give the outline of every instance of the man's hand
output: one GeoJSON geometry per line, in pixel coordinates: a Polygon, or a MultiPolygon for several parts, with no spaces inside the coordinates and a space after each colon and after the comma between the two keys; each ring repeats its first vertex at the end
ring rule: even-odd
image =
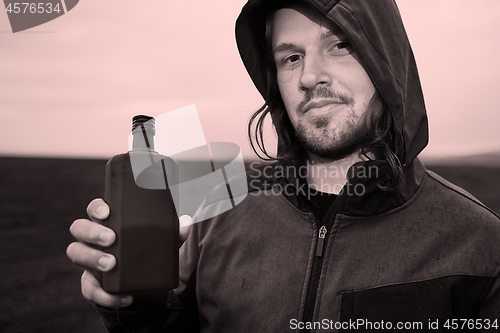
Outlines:
{"type": "MultiPolygon", "coordinates": [[[[74,220],[70,228],[70,232],[78,240],[69,245],[67,249],[67,256],[76,264],[86,269],[82,275],[81,280],[81,288],[83,296],[88,300],[109,308],[117,308],[127,306],[133,303],[133,297],[129,295],[113,295],[105,292],[93,272],[98,271],[105,272],[111,270],[116,264],[116,258],[109,254],[96,249],[95,246],[102,247],[108,247],[114,243],[116,236],[112,230],[102,225],[102,221],[108,217],[110,212],[109,207],[102,199],[95,199],[87,206],[87,213],[91,220],[83,219],[74,220]]],[[[180,228],[180,234],[181,244],[185,241],[189,234],[192,225],[180,228]]],[[[180,218],[189,224],[190,216],[183,216],[180,218]]]]}
{"type": "Polygon", "coordinates": [[[116,236],[112,230],[102,225],[101,221],[107,218],[109,214],[109,206],[101,199],[95,199],[87,206],[87,213],[91,220],[83,219],[74,220],[70,228],[70,232],[78,241],[70,244],[67,248],[67,256],[76,264],[86,269],[82,275],[81,280],[81,288],[83,296],[88,300],[109,308],[117,308],[129,305],[133,302],[133,297],[125,295],[112,295],[105,292],[102,288],[93,271],[98,271],[105,272],[111,270],[116,264],[116,257],[96,249],[91,246],[108,247],[114,243],[116,236]]]}

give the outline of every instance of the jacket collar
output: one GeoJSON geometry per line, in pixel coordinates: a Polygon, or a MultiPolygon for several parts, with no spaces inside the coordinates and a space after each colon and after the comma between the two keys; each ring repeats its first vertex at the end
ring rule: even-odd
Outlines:
{"type": "MultiPolygon", "coordinates": [[[[404,179],[397,188],[388,191],[380,189],[377,184],[383,179],[388,171],[383,161],[378,160],[355,163],[348,171],[348,181],[338,196],[342,198],[339,213],[350,216],[371,216],[381,214],[405,204],[417,191],[422,183],[425,173],[425,168],[419,160],[415,159],[411,164],[406,166],[404,170],[404,179]]],[[[302,211],[307,212],[311,211],[309,200],[309,189],[305,175],[305,166],[282,162],[277,162],[271,165],[266,164],[257,169],[253,173],[249,173],[249,191],[262,190],[275,191],[271,194],[281,195],[297,208],[302,211]]]]}

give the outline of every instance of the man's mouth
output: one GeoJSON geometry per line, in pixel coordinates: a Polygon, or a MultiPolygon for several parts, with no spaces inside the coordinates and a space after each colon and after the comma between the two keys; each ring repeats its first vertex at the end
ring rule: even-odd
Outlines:
{"type": "Polygon", "coordinates": [[[332,105],[333,107],[342,105],[347,103],[342,101],[329,99],[324,99],[322,100],[314,101],[310,101],[304,105],[303,109],[302,107],[302,113],[306,113],[312,109],[318,109],[328,105],[332,105]]]}

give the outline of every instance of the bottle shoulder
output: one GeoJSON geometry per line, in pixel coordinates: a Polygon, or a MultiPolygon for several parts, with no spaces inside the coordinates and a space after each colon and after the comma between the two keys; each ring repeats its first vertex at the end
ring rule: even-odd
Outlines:
{"type": "Polygon", "coordinates": [[[155,164],[158,162],[162,161],[165,166],[170,165],[173,167],[178,167],[178,163],[170,157],[160,154],[157,151],[145,149],[134,149],[124,153],[118,154],[109,159],[107,163],[109,165],[113,165],[125,163],[129,164],[133,161],[140,164],[155,164]]]}

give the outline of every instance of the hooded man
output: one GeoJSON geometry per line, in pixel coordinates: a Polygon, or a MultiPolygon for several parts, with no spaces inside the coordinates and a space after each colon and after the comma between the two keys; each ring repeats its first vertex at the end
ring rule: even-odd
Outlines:
{"type": "MultiPolygon", "coordinates": [[[[82,278],[82,289],[85,297],[97,304],[110,332],[182,331],[223,332],[280,332],[284,331],[393,330],[470,329],[487,331],[497,329],[500,316],[500,224],[497,216],[468,193],[426,170],[416,157],[427,143],[427,117],[415,62],[396,4],[391,0],[367,1],[352,0],[276,1],[250,0],[236,22],[236,37],[242,60],[266,104],[251,117],[256,124],[253,148],[269,158],[263,144],[261,127],[265,116],[270,113],[278,136],[278,162],[252,171],[248,176],[250,193],[238,206],[209,220],[194,225],[180,253],[180,285],[168,298],[160,296],[133,301],[106,294],[88,271],[82,278]]],[[[85,267],[105,270],[86,261],[85,267]]],[[[217,209],[218,201],[213,201],[210,209],[217,209]]],[[[68,251],[69,256],[78,263],[75,255],[68,251]]],[[[97,216],[90,207],[89,215],[97,216]]]]}

